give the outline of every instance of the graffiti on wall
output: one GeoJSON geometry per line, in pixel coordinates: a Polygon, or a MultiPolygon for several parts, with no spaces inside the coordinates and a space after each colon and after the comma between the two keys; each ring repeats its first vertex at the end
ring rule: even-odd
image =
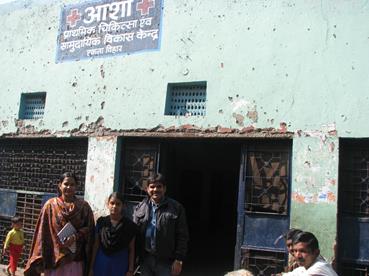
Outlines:
{"type": "Polygon", "coordinates": [[[103,0],[96,2],[86,2],[72,5],[64,6],[61,13],[60,25],[57,42],[57,53],[56,62],[62,62],[68,60],[77,60],[89,58],[113,56],[121,54],[127,54],[145,50],[154,50],[159,48],[160,34],[160,26],[162,6],[161,0],[126,0],[116,1],[103,0]]]}

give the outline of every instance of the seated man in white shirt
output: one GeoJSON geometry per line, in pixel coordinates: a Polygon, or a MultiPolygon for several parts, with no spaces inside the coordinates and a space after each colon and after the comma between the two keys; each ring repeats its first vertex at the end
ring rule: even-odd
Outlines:
{"type": "Polygon", "coordinates": [[[308,232],[301,232],[294,238],[293,243],[293,250],[295,259],[299,265],[299,267],[288,273],[284,273],[281,275],[292,276],[337,276],[336,272],[335,272],[330,264],[326,262],[324,258],[320,256],[320,253],[318,241],[312,233],[308,232]]]}

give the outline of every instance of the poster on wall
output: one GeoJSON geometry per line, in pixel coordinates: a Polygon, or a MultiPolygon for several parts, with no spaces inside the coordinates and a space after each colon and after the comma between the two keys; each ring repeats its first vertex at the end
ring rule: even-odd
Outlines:
{"type": "Polygon", "coordinates": [[[108,57],[118,55],[134,53],[139,51],[158,50],[160,45],[162,6],[162,0],[102,0],[98,1],[89,1],[71,5],[67,5],[63,7],[61,13],[59,31],[57,41],[57,53],[56,62],[71,61],[101,57],[108,57]]]}

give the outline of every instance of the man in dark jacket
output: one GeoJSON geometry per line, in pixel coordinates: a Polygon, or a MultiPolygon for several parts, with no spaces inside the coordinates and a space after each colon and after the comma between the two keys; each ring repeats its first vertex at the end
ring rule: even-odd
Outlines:
{"type": "Polygon", "coordinates": [[[147,187],[145,187],[148,197],[136,206],[133,216],[134,222],[138,225],[139,229],[138,243],[140,256],[141,276],[162,276],[181,275],[183,261],[186,255],[189,236],[184,207],[178,202],[170,198],[165,196],[166,188],[166,184],[164,178],[161,174],[156,174],[149,178],[147,187]]]}

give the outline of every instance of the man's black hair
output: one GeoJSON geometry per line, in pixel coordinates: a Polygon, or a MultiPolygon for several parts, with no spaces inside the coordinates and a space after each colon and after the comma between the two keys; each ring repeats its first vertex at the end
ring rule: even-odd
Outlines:
{"type": "Polygon", "coordinates": [[[303,232],[303,231],[299,229],[292,228],[288,230],[283,236],[286,241],[289,240],[293,240],[296,235],[302,232],[303,232]]]}
{"type": "Polygon", "coordinates": [[[152,175],[148,178],[148,184],[156,183],[160,183],[164,186],[166,186],[166,184],[165,177],[160,173],[156,173],[152,175]]]}
{"type": "Polygon", "coordinates": [[[319,244],[317,238],[312,233],[303,231],[295,236],[293,239],[293,244],[296,244],[302,242],[307,244],[307,246],[311,251],[312,252],[316,250],[319,250],[319,244]]]}

